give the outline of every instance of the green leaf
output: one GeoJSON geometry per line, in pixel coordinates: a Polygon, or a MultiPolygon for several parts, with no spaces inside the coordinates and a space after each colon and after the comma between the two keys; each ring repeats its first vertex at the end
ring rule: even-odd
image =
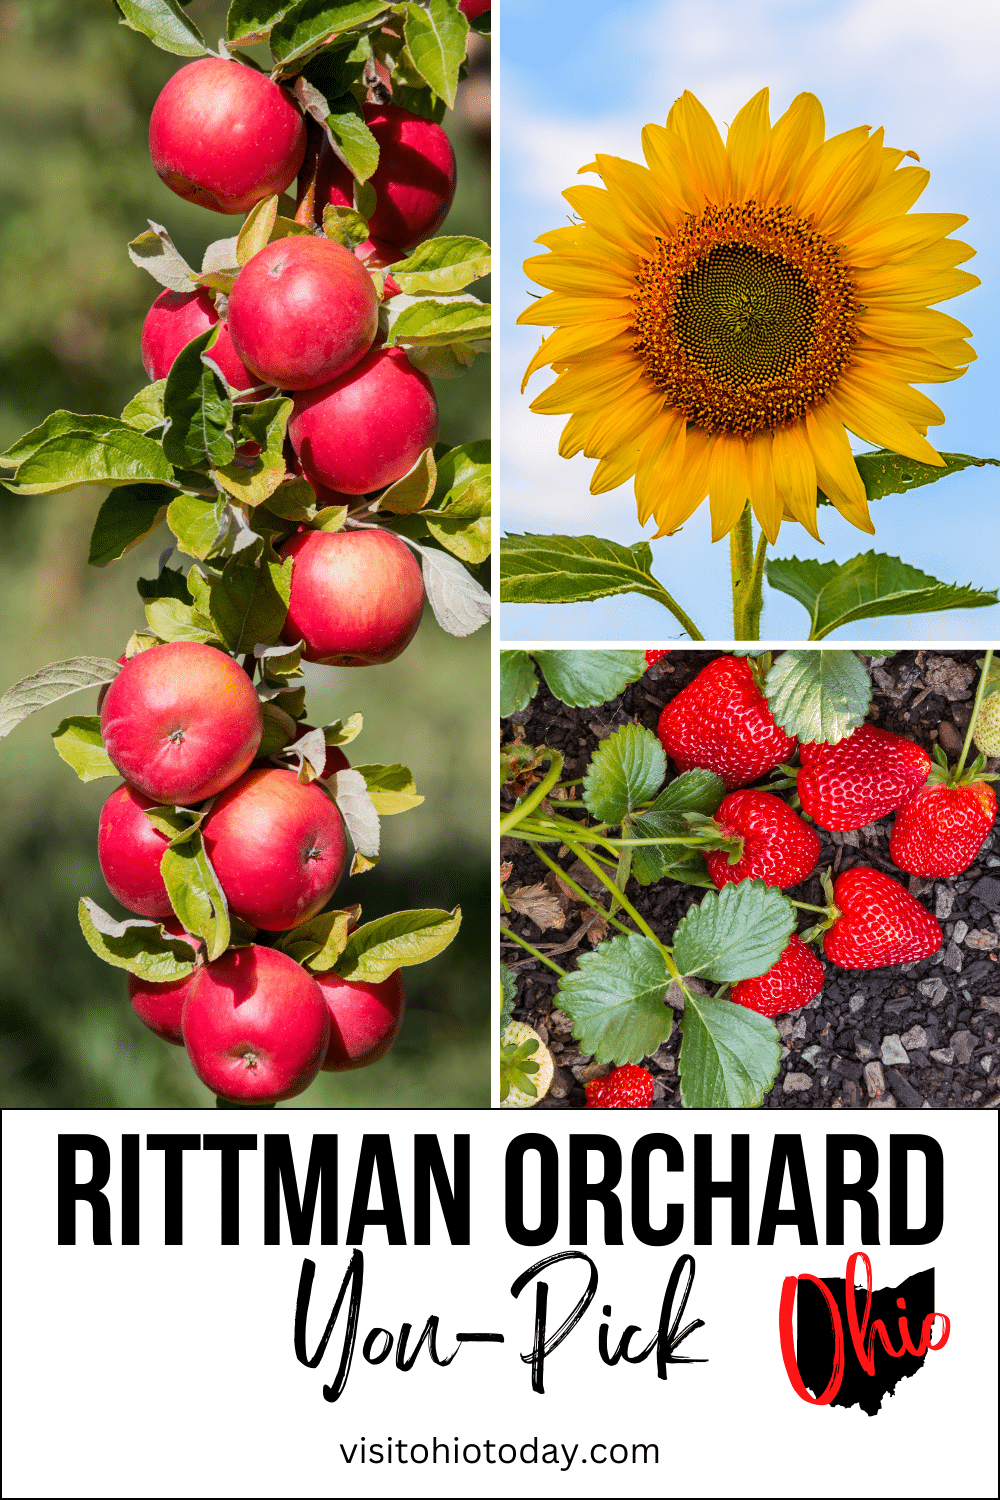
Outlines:
{"type": "Polygon", "coordinates": [[[795,909],[790,900],[777,889],[757,880],[745,880],[706,894],[700,905],[691,906],[675,932],[673,950],[674,960],[682,975],[701,977],[717,983],[733,982],[763,974],[778,961],[796,924],[795,909]]]}
{"type": "Polygon", "coordinates": [[[419,298],[404,304],[397,297],[388,305],[389,317],[386,344],[448,345],[458,341],[488,337],[491,324],[491,306],[467,294],[448,298],[419,298]]]}
{"type": "Polygon", "coordinates": [[[448,551],[467,563],[478,565],[491,554],[491,477],[486,475],[469,483],[440,510],[424,510],[421,514],[426,522],[428,532],[448,551]]]}
{"type": "Polygon", "coordinates": [[[227,903],[204,848],[201,832],[197,830],[190,838],[168,847],[163,854],[160,868],[175,914],[186,930],[203,939],[208,960],[212,961],[220,956],[229,944],[230,927],[227,903]]]}
{"type": "Polygon", "coordinates": [[[533,653],[552,694],[571,707],[600,705],[619,695],[629,683],[637,681],[645,671],[645,656],[643,651],[615,650],[592,651],[537,651],[533,653]]]}
{"type": "Polygon", "coordinates": [[[167,523],[176,539],[179,550],[200,560],[206,559],[228,531],[229,517],[228,502],[223,498],[210,499],[195,495],[183,494],[172,501],[167,512],[167,523]]]}
{"type": "Polygon", "coordinates": [[[658,738],[649,730],[634,724],[627,724],[603,741],[594,753],[584,778],[583,799],[586,807],[600,823],[618,824],[629,813],[651,798],[662,784],[666,771],[666,757],[658,738]]]}
{"type": "Polygon", "coordinates": [[[52,734],[55,747],[60,756],[76,773],[82,782],[88,782],[110,776],[116,777],[120,774],[111,761],[104,747],[99,716],[75,716],[63,720],[52,734]]]}
{"type": "Polygon", "coordinates": [[[500,650],[500,695],[499,712],[502,719],[525,708],[537,693],[539,684],[532,661],[526,651],[500,650]]]}
{"type": "Polygon", "coordinates": [[[864,722],[872,696],[871,681],[864,666],[854,652],[843,650],[796,650],[782,652],[769,670],[765,685],[765,696],[774,719],[788,734],[796,736],[804,743],[820,741],[836,744],[864,722]]]}
{"type": "Polygon", "coordinates": [[[126,406],[122,413],[121,421],[141,432],[146,432],[161,425],[163,421],[163,395],[167,380],[161,379],[141,389],[126,406]]]}
{"type": "Polygon", "coordinates": [[[363,715],[357,711],[345,720],[338,720],[324,726],[324,736],[327,746],[349,744],[359,735],[363,727],[363,715]]]}
{"type": "Polygon", "coordinates": [[[197,57],[209,52],[198,28],[175,0],[118,0],[124,24],[148,37],[157,47],[180,56],[197,57]]]}
{"type": "Polygon", "coordinates": [[[0,458],[0,467],[16,468],[35,453],[52,438],[73,434],[92,434],[97,436],[121,430],[129,425],[118,419],[97,414],[77,414],[61,409],[50,415],[38,426],[16,441],[0,458]]]}
{"type": "Polygon", "coordinates": [[[446,115],[448,107],[445,100],[441,98],[429,87],[415,87],[408,85],[400,85],[394,81],[392,102],[423,118],[441,125],[446,115]]]}
{"type": "Polygon", "coordinates": [[[636,1063],[653,1053],[672,1034],[673,1012],[663,1003],[671,981],[662,952],[649,938],[634,934],[612,938],[590,953],[580,954],[577,969],[558,980],[559,1007],[574,1019],[573,1035],[580,1043],[581,1052],[593,1055],[596,1062],[636,1063]]]}
{"type": "Polygon", "coordinates": [[[582,602],[632,591],[660,600],[662,591],[651,573],[652,555],[649,543],[641,542],[629,547],[592,536],[561,536],[525,534],[502,537],[500,543],[500,598],[505,603],[559,603],[582,602]]]}
{"type": "Polygon", "coordinates": [[[232,0],[227,17],[227,40],[232,43],[242,42],[247,44],[266,39],[271,29],[296,4],[294,0],[251,0],[232,0]]]}
{"type": "Polygon", "coordinates": [[[702,769],[692,769],[679,774],[663,790],[649,809],[649,813],[673,813],[696,812],[710,817],[715,813],[727,793],[724,780],[712,772],[702,769]]]}
{"type": "Polygon", "coordinates": [[[449,108],[454,106],[459,67],[465,59],[469,26],[466,18],[450,0],[429,0],[425,7],[409,2],[405,9],[405,38],[408,51],[416,67],[435,93],[445,100],[449,108]]]}
{"type": "Polygon", "coordinates": [[[441,628],[455,636],[464,637],[478,629],[490,618],[491,606],[490,596],[478,581],[470,575],[459,561],[448,553],[414,543],[412,547],[420,556],[426,597],[441,628]]]}
{"type": "Polygon", "coordinates": [[[424,796],[417,794],[412,772],[402,764],[385,765],[372,764],[353,767],[365,780],[369,795],[377,813],[381,816],[397,814],[413,808],[424,802],[424,796]]]}
{"type": "Polygon", "coordinates": [[[437,483],[437,470],[432,449],[428,448],[420,456],[409,472],[384,491],[379,500],[379,510],[399,514],[410,514],[421,510],[434,494],[437,483]]]}
{"type": "Polygon", "coordinates": [[[687,996],[682,1021],[682,1043],[679,1066],[684,1107],[701,1109],[758,1107],[777,1076],[781,1059],[780,1038],[774,1023],[745,1007],[726,1000],[709,999],[695,994],[687,996]]]}
{"type": "Polygon", "coordinates": [[[121,669],[118,663],[105,658],[85,656],[50,664],[18,682],[0,696],[0,739],[4,738],[21,722],[31,714],[73,693],[112,682],[121,669]]]}
{"type": "Polygon", "coordinates": [[[358,183],[367,183],[379,164],[379,148],[377,140],[365,122],[361,106],[351,93],[345,93],[329,101],[328,110],[322,121],[335,153],[348,168],[358,183]]]}
{"type": "Polygon", "coordinates": [[[305,965],[317,973],[331,970],[345,948],[352,921],[356,921],[361,908],[356,907],[351,911],[338,910],[324,913],[301,924],[282,938],[280,948],[297,963],[305,965]]]}
{"type": "Polygon", "coordinates": [[[500,963],[499,967],[500,971],[501,992],[502,1004],[500,1022],[500,1032],[504,1031],[513,1018],[513,1013],[517,1000],[517,993],[516,982],[513,974],[506,964],[500,963]]]}
{"type": "Polygon", "coordinates": [[[392,275],[403,293],[410,295],[421,293],[449,294],[458,292],[475,280],[489,275],[491,266],[490,247],[482,240],[469,236],[447,236],[422,242],[403,260],[392,266],[392,275]]]}
{"type": "Polygon", "coordinates": [[[163,641],[191,641],[204,643],[217,640],[218,636],[212,621],[201,613],[196,607],[171,597],[150,600],[145,607],[146,618],[151,630],[163,641]]]}
{"type": "Polygon", "coordinates": [[[369,237],[368,223],[358,210],[341,205],[328,204],[323,211],[323,227],[326,237],[332,241],[341,245],[352,252],[369,237]]]}
{"type": "Polygon", "coordinates": [[[448,449],[446,445],[439,444],[434,454],[437,470],[437,477],[431,503],[436,507],[443,505],[451,497],[457,496],[472,482],[490,474],[491,468],[491,446],[489,438],[460,445],[448,449]]]}
{"type": "Polygon", "coordinates": [[[180,980],[190,975],[195,967],[192,950],[188,943],[167,933],[160,923],[138,919],[117,922],[88,898],[81,898],[78,908],[78,918],[85,940],[97,956],[110,965],[124,969],[149,982],[162,983],[180,980]]]}
{"type": "Polygon", "coordinates": [[[539,1041],[529,1038],[519,1044],[512,1044],[501,1042],[499,1063],[500,1099],[505,1101],[512,1089],[531,1098],[537,1097],[537,1089],[532,1075],[538,1074],[540,1065],[534,1058],[539,1048],[539,1041]]]}
{"type": "MultiPolygon", "coordinates": [[[[662,791],[647,811],[632,815],[622,833],[637,839],[686,837],[690,831],[683,816],[683,812],[696,812],[709,817],[715,812],[726,794],[726,786],[721,778],[704,769],[694,769],[680,774],[662,791]]],[[[632,874],[639,883],[645,886],[666,878],[673,879],[712,890],[714,886],[708,875],[704,858],[698,850],[674,844],[658,847],[647,845],[632,849],[632,874]]]]}
{"type": "Polygon", "coordinates": [[[461,921],[461,910],[457,906],[451,913],[441,910],[427,909],[399,912],[379,918],[356,929],[351,934],[335,968],[342,977],[373,983],[381,983],[399,967],[419,964],[434,957],[446,948],[457,934],[461,921]]]}
{"type": "Polygon", "coordinates": [[[988,607],[998,603],[997,590],[979,590],[970,586],[948,585],[894,557],[872,551],[860,555],[843,564],[806,559],[773,559],[764,564],[769,585],[799,601],[810,615],[810,640],[821,640],[834,631],[856,620],[937,612],[951,609],[988,607]]]}
{"type": "MultiPolygon", "coordinates": [[[[886,450],[878,450],[871,453],[855,455],[855,462],[865,486],[867,498],[872,500],[896,493],[902,493],[933,482],[971,466],[1000,465],[1000,460],[991,458],[984,459],[956,453],[940,453],[944,466],[928,465],[886,450]]],[[[821,493],[819,498],[827,503],[826,497],[821,493]]]]}
{"type": "Polygon", "coordinates": [[[408,343],[406,346],[408,361],[429,379],[452,379],[464,374],[472,365],[477,354],[488,352],[489,340],[474,340],[443,344],[418,344],[408,343]]]}
{"type": "Polygon", "coordinates": [[[285,72],[290,71],[289,65],[297,62],[318,49],[332,35],[364,24],[391,9],[390,0],[299,0],[271,30],[270,43],[272,53],[285,72]]]}
{"type": "Polygon", "coordinates": [[[236,454],[233,461],[217,469],[215,475],[221,485],[240,502],[252,506],[267,501],[281,483],[285,474],[283,446],[288,420],[292,410],[292,400],[285,397],[274,397],[249,405],[235,407],[239,443],[255,442],[262,451],[252,461],[236,454]]]}
{"type": "Polygon", "coordinates": [[[184,575],[180,570],[164,566],[155,580],[139,578],[136,585],[140,597],[147,602],[154,599],[171,598],[190,604],[193,598],[184,575]]]}
{"type": "Polygon", "coordinates": [[[128,245],[128,255],[136,266],[146,271],[161,285],[177,293],[188,293],[194,289],[192,269],[177,250],[165,228],[149,220],[150,227],[128,245]]]}
{"type": "Polygon", "coordinates": [[[175,494],[174,490],[152,485],[140,484],[115,488],[100,506],[91,537],[88,561],[91,566],[102,567],[120,558],[153,531],[162,521],[175,494]]]}
{"type": "Polygon", "coordinates": [[[218,323],[188,343],[176,357],[170,369],[164,394],[164,410],[168,423],[163,439],[163,452],[172,463],[197,469],[207,462],[220,466],[230,463],[234,455],[234,444],[227,430],[233,421],[233,407],[225,382],[206,361],[211,359],[211,348],[222,325],[218,323]]]}
{"type": "MultiPolygon", "coordinates": [[[[339,810],[358,856],[365,861],[374,861],[378,858],[380,843],[380,828],[378,815],[362,774],[356,768],[347,768],[336,772],[325,780],[324,784],[339,810]]],[[[370,864],[356,865],[351,874],[362,868],[371,868],[370,864]]]]}
{"type": "MultiPolygon", "coordinates": [[[[364,30],[345,33],[309,60],[300,76],[324,97],[324,101],[337,100],[357,85],[362,84],[365,67],[372,59],[372,39],[364,30]]],[[[377,28],[373,34],[380,37],[381,33],[377,28]]]]}
{"type": "MultiPolygon", "coordinates": [[[[115,486],[144,481],[165,482],[172,478],[172,469],[159,444],[123,423],[117,423],[114,429],[101,433],[71,432],[50,438],[21,463],[14,478],[4,480],[7,487],[20,494],[43,494],[69,490],[85,484],[115,486]]],[[[108,423],[115,419],[102,419],[108,423]]]]}
{"type": "Polygon", "coordinates": [[[227,649],[234,654],[246,653],[258,644],[271,645],[278,641],[287,613],[291,587],[292,559],[279,560],[269,543],[262,541],[237,552],[227,561],[221,578],[212,585],[211,598],[212,618],[227,649]]]}
{"type": "Polygon", "coordinates": [[[278,211],[278,194],[273,194],[256,203],[245,219],[237,238],[236,255],[237,264],[242,268],[258,253],[265,248],[270,239],[278,211]]]}

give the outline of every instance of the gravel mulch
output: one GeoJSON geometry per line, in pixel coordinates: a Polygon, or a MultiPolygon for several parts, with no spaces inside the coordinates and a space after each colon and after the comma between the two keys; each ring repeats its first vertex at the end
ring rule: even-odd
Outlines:
{"type": "MultiPolygon", "coordinates": [[[[827,962],[825,987],[811,1005],[777,1020],[784,1046],[780,1072],[763,1108],[994,1108],[1000,1105],[1000,824],[996,825],[972,867],[955,879],[935,881],[902,874],[891,862],[888,848],[892,817],[859,830],[840,834],[818,830],[822,845],[820,865],[835,874],[856,864],[868,864],[897,878],[936,915],[944,930],[944,947],[927,960],[875,971],[843,970],[827,962]]],[[[937,741],[956,759],[969,723],[981,651],[944,653],[922,650],[865,658],[874,684],[868,721],[930,747],[937,741]]],[[[717,653],[677,649],[611,702],[597,708],[571,709],[554,698],[543,684],[529,707],[501,723],[501,741],[557,748],[565,757],[564,779],[582,776],[597,744],[629,721],[654,729],[663,706],[717,653]]],[[[585,1082],[612,1070],[581,1054],[567,1016],[553,1005],[557,975],[506,941],[500,952],[518,979],[516,1018],[534,1026],[553,1053],[556,1069],[550,1093],[536,1108],[583,1108],[585,1082]]],[[[581,921],[579,906],[558,899],[555,878],[524,844],[505,838],[501,845],[501,874],[508,899],[524,888],[547,883],[552,900],[534,908],[538,921],[514,910],[503,922],[566,969],[605,934],[581,921]]],[[[669,881],[645,888],[631,880],[628,897],[657,933],[669,938],[689,905],[704,894],[696,888],[669,881]]],[[[676,1025],[670,1041],[644,1062],[654,1076],[655,1108],[681,1108],[677,1063],[681,1032],[676,1025]]],[[[799,901],[824,904],[818,873],[790,893],[799,901]]],[[[811,913],[801,912],[800,931],[810,926],[811,913]]]]}

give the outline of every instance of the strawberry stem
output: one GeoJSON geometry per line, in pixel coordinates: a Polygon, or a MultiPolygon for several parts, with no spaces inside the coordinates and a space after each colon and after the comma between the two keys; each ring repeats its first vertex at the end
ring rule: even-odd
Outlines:
{"type": "Polygon", "coordinates": [[[563,757],[558,751],[549,750],[541,753],[540,759],[550,762],[550,768],[546,776],[523,801],[518,803],[506,817],[501,819],[499,831],[501,838],[510,828],[514,827],[534,811],[558,782],[563,766],[563,757]]]}
{"type": "Polygon", "coordinates": [[[985,652],[983,663],[976,694],[968,727],[959,760],[950,779],[950,783],[953,787],[958,784],[963,772],[970,747],[993,655],[993,651],[990,647],[985,652]]]}
{"type": "Polygon", "coordinates": [[[539,950],[511,930],[500,924],[500,933],[557,973],[561,977],[565,977],[566,971],[562,969],[539,950]]]}
{"type": "Polygon", "coordinates": [[[567,839],[566,846],[573,853],[593,872],[609,891],[620,907],[632,920],[641,933],[649,938],[662,953],[672,977],[679,977],[669,949],[661,943],[649,925],[640,915],[615,884],[614,880],[599,867],[585,849],[567,839]]]}
{"type": "Polygon", "coordinates": [[[574,894],[594,909],[602,911],[607,921],[625,935],[632,935],[633,930],[608,913],[596,900],[579,885],[531,839],[524,840],[531,844],[537,857],[541,859],[574,894]]]}

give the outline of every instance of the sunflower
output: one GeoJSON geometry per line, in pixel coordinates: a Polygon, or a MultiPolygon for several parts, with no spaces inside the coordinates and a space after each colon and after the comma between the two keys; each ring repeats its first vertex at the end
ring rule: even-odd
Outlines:
{"type": "Polygon", "coordinates": [[[817,97],[802,92],[772,127],[765,88],[740,109],[724,141],[704,106],[688,91],[673,105],[665,126],[647,125],[641,137],[647,166],[604,155],[580,171],[597,173],[605,186],[575,185],[563,194],[581,221],[538,237],[550,253],[528,259],[524,271],[549,291],[521,315],[520,323],[552,327],[524,375],[550,364],[558,377],[531,405],[537,413],[570,414],[558,450],[599,459],[590,491],[608,492],[633,478],[640,524],[655,517],[659,535],[673,533],[709,495],[713,541],[731,532],[749,500],[768,541],[775,541],[783,518],[796,519],[816,537],[817,486],[859,530],[875,531],[847,434],[934,466],[944,462],[926,440],[928,427],[945,421],[941,409],[913,385],[955,380],[976,356],[966,339],[971,330],[931,305],[976,287],[978,278],[956,267],[975,253],[971,246],[946,237],[968,220],[959,214],[909,212],[930,178],[913,152],[884,147],[882,131],[863,125],[825,140],[824,112],[817,97]]]}

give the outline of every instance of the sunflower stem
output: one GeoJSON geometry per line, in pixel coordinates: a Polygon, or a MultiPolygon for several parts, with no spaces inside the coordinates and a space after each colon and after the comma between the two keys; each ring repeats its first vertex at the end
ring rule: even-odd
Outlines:
{"type": "Polygon", "coordinates": [[[752,584],[755,568],[751,507],[747,501],[739,519],[730,532],[730,552],[732,584],[734,639],[740,640],[758,639],[754,625],[759,629],[759,609],[754,623],[753,616],[752,584]]]}

